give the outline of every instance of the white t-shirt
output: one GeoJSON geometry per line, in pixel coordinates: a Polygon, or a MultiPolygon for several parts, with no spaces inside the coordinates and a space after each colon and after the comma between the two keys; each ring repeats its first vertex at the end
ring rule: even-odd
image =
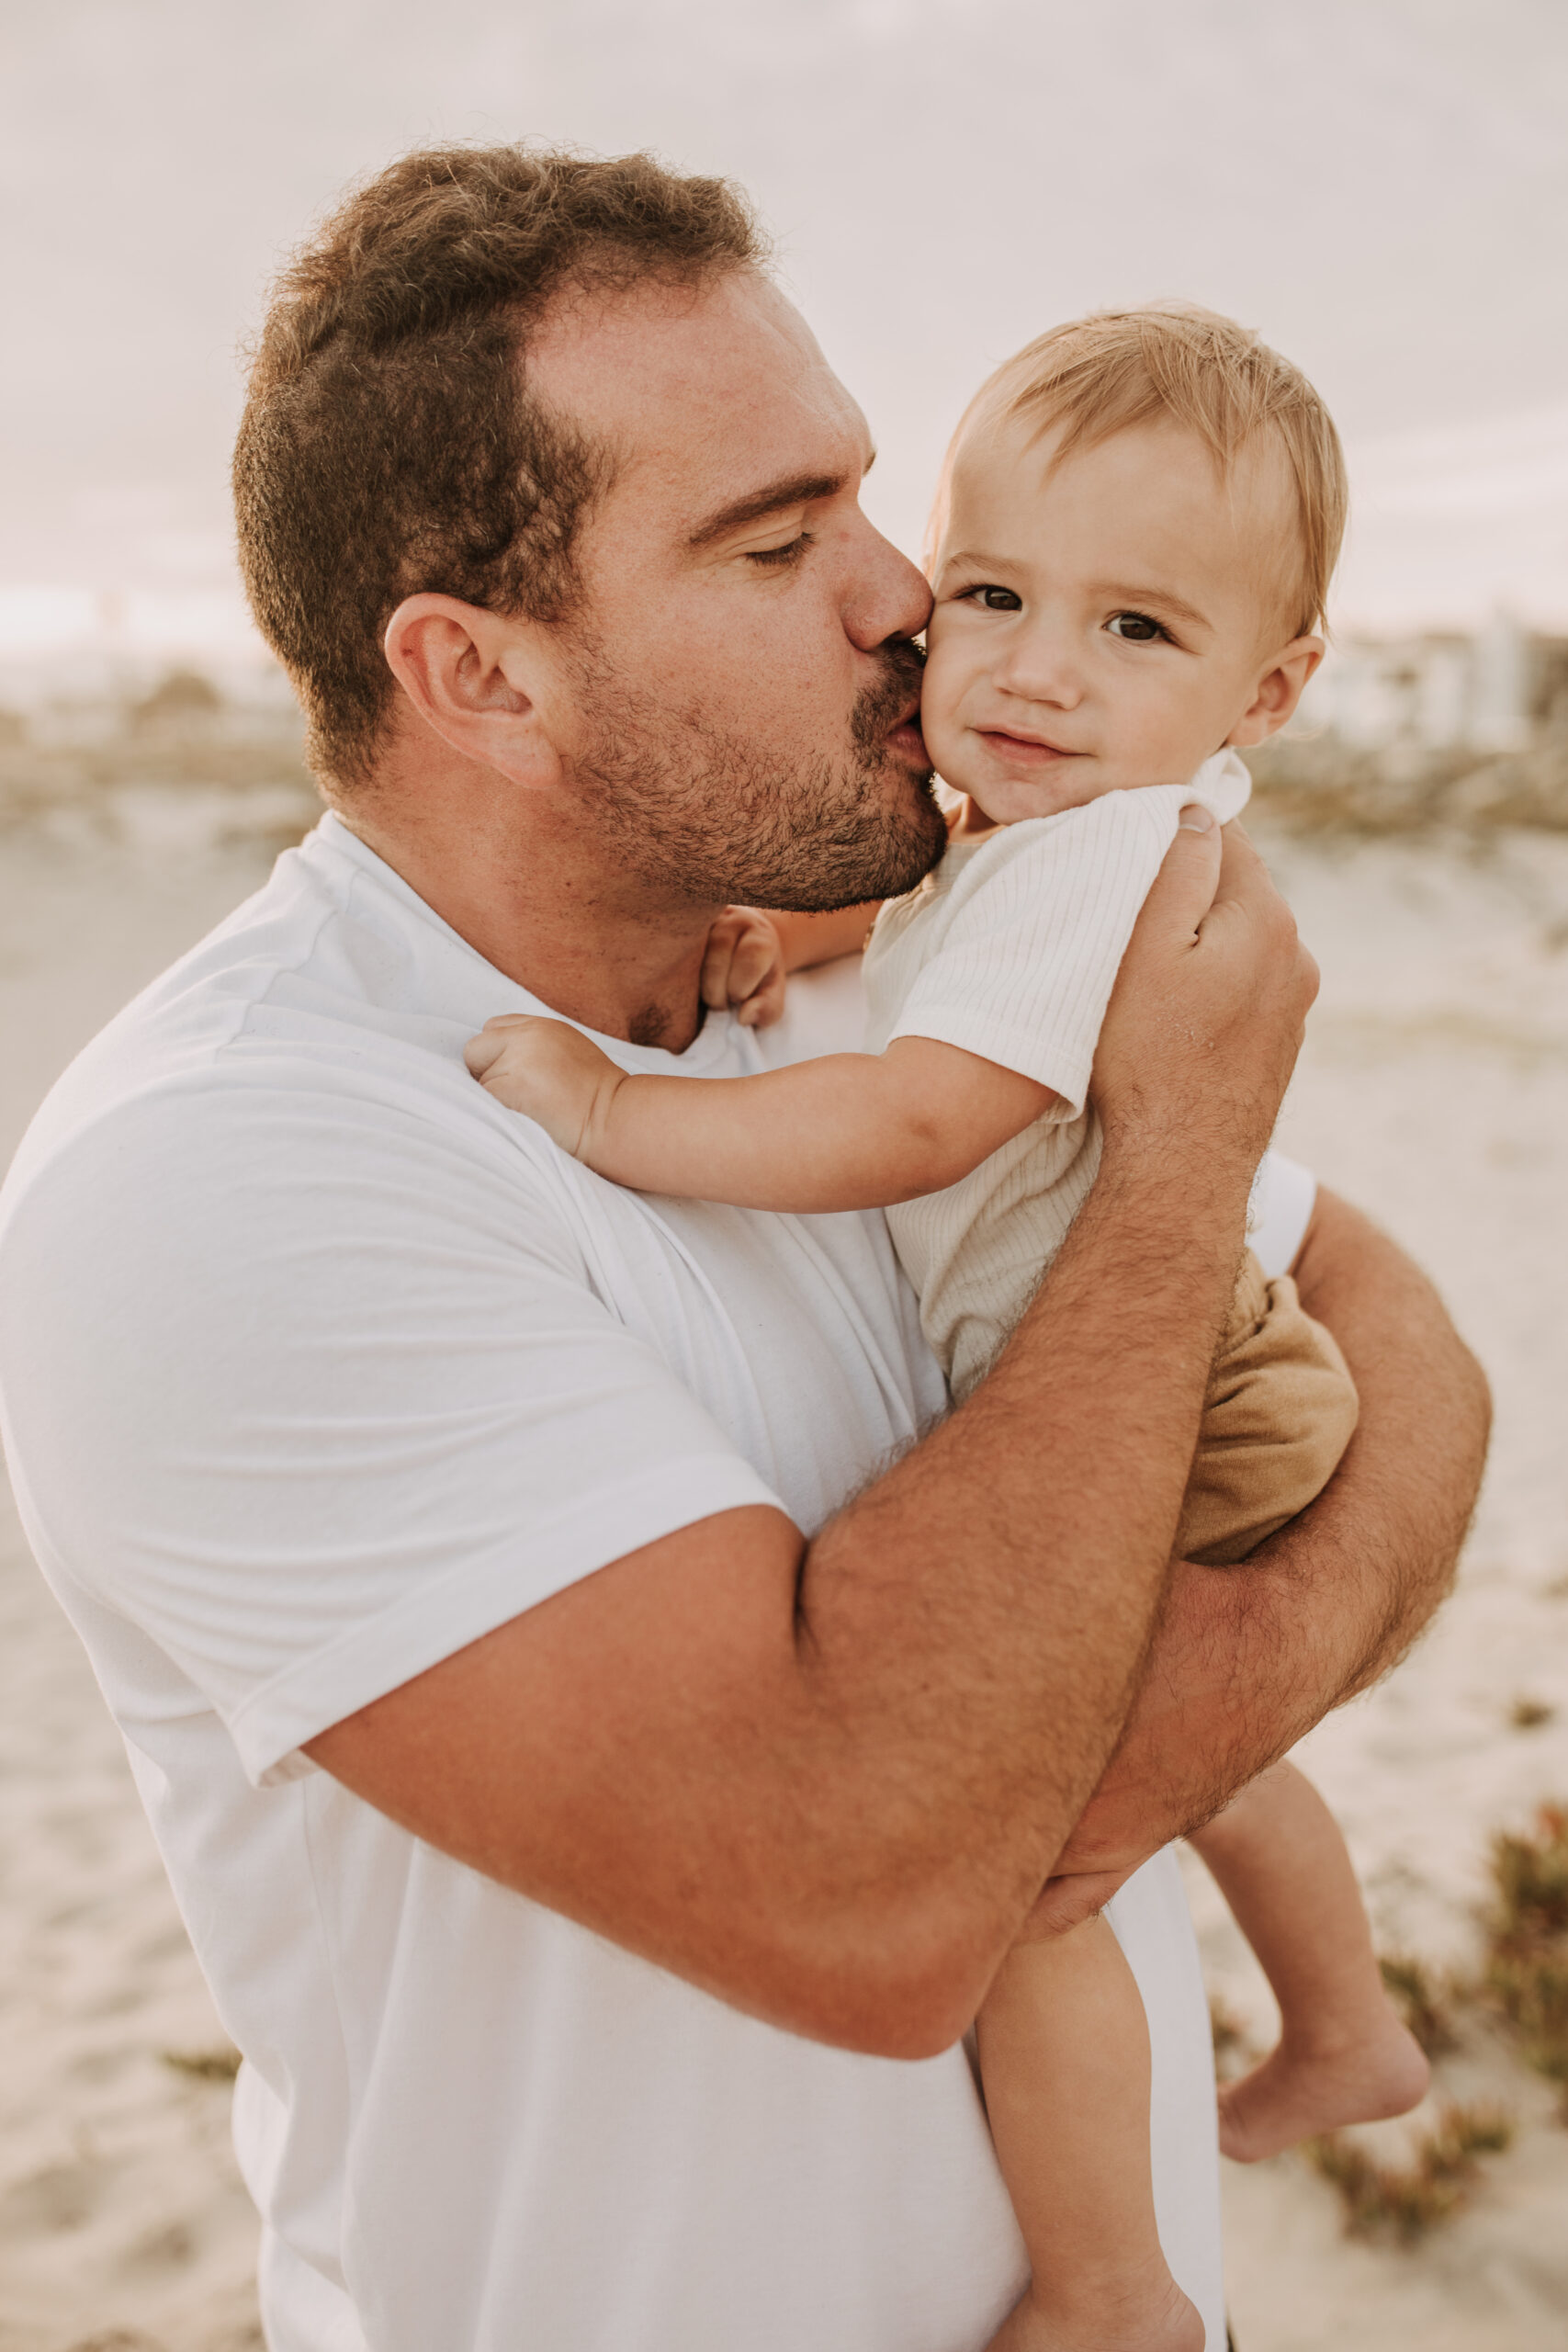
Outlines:
{"type": "MultiPolygon", "coordinates": [[[[120,1015],[64,1075],[29,1132],[0,1201],[0,1379],[7,1448],[30,1541],[98,1671],[222,2018],[242,2050],[235,2143],[264,2219],[262,2294],[271,2352],[972,2352],[1019,2290],[1024,2259],[964,2050],[915,2064],[828,2050],[757,2022],[430,1849],[307,1763],[301,1743],[546,1596],[665,1532],[739,1503],[777,1503],[809,1532],[943,1407],[943,1388],[879,1216],[793,1217],[638,1196],[582,1170],[468,1079],[461,1046],[491,1012],[546,1009],[490,967],[332,817],[252,900],[120,1015]]],[[[1220,2334],[1217,2191],[1207,2018],[1173,1863],[1148,1864],[1114,1906],[1151,2014],[1158,2206],[1173,2267],[1220,2334]]],[[[715,1016],[681,1057],[601,1040],[624,1068],[721,1076],[843,1040],[808,1028],[845,984],[833,973],[766,1039],[715,1016]]],[[[1292,1254],[1311,1203],[1310,1180],[1281,1169],[1278,1250],[1292,1254]]]]}

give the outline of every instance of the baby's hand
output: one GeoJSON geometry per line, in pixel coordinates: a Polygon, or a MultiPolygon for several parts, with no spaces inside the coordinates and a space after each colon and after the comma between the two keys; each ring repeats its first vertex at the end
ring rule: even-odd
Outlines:
{"type": "Polygon", "coordinates": [[[767,915],[746,907],[727,908],[710,929],[699,987],[704,1005],[716,1010],[731,1009],[742,1026],[769,1026],[781,1017],[784,1005],[785,974],[783,947],[777,930],[767,915]]]}
{"type": "Polygon", "coordinates": [[[498,1101],[537,1122],[558,1146],[579,1159],[588,1160],[592,1128],[604,1115],[625,1074],[595,1044],[569,1023],[544,1017],[516,1014],[492,1017],[464,1049],[468,1070],[498,1101]]]}

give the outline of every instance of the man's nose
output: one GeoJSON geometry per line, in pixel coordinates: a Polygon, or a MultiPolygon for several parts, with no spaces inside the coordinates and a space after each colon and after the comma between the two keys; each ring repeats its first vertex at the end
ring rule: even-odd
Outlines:
{"type": "Polygon", "coordinates": [[[854,566],[842,610],[845,631],[858,649],[869,652],[892,639],[914,637],[925,627],[932,606],[930,588],[924,575],[863,516],[863,537],[854,551],[854,566]]]}

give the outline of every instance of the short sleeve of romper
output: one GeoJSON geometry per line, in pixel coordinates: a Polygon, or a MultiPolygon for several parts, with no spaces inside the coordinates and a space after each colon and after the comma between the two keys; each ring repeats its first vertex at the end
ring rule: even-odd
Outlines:
{"type": "Polygon", "coordinates": [[[1250,790],[1247,769],[1233,752],[1209,760],[1189,785],[1115,792],[1085,806],[1000,829],[970,843],[961,836],[922,888],[884,910],[868,952],[869,1050],[879,1051],[898,1036],[924,1036],[953,1045],[1047,1084],[1064,1098],[1057,1118],[1083,1110],[1098,1036],[1123,953],[1143,903],[1189,802],[1200,799],[1223,823],[1239,813],[1250,790]]]}
{"type": "Polygon", "coordinates": [[[1051,1087],[1058,1098],[1042,1117],[953,1185],[888,1209],[886,1221],[900,1258],[920,1297],[922,1327],[959,1398],[980,1378],[1027,1304],[1086,1197],[1099,1165],[1099,1127],[1087,1096],[1098,1037],[1129,936],[1188,803],[1199,799],[1224,823],[1239,812],[1250,790],[1247,769],[1234,752],[1210,760],[1189,785],[1125,790],[1042,820],[1024,821],[968,841],[961,835],[922,888],[883,910],[866,954],[867,1050],[878,1053],[897,1037],[925,1036],[968,1051],[1051,1087]]]}

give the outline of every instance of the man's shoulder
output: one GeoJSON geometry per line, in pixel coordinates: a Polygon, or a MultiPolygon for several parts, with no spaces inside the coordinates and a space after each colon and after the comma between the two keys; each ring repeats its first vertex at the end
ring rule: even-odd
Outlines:
{"type": "Polygon", "coordinates": [[[308,848],[281,859],[270,882],[125,1008],[71,1064],[34,1117],[0,1195],[0,1235],[25,1212],[35,1233],[85,1216],[83,1249],[129,1241],[135,1227],[238,1217],[240,1201],[308,1210],[324,1227],[352,1217],[355,1189],[373,1182],[406,1190],[416,1164],[434,1216],[457,1190],[470,1209],[476,1183],[506,1201],[551,1193],[548,1145],[472,1082],[461,1049],[476,1023],[471,1008],[430,998],[415,940],[378,904],[356,905],[353,881],[308,848]]]}

